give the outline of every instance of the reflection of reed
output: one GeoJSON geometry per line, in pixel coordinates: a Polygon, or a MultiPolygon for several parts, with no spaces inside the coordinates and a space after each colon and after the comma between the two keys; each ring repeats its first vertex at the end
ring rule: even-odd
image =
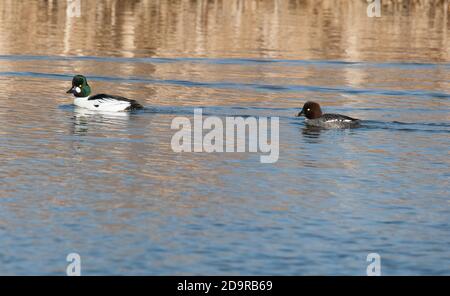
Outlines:
{"type": "Polygon", "coordinates": [[[146,0],[126,1],[109,0],[103,1],[93,1],[81,0],[81,18],[67,17],[65,2],[55,0],[43,1],[6,1],[0,2],[0,53],[23,51],[62,54],[144,56],[204,55],[303,58],[334,58],[354,60],[369,59],[373,60],[404,59],[404,48],[411,49],[409,59],[449,60],[449,47],[447,43],[448,27],[448,0],[433,1],[423,0],[399,0],[383,1],[382,18],[370,18],[366,16],[367,1],[310,0],[274,1],[239,0],[157,1],[146,0]]]}

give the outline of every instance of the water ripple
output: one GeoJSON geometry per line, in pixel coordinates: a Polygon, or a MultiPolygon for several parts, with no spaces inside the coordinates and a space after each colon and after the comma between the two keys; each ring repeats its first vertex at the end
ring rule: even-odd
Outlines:
{"type": "Polygon", "coordinates": [[[446,69],[450,69],[450,63],[428,63],[406,62],[378,62],[352,61],[328,60],[307,60],[285,59],[229,58],[201,58],[197,57],[193,58],[186,57],[180,58],[142,57],[111,57],[89,56],[55,56],[33,55],[0,55],[0,60],[33,61],[33,60],[56,61],[84,61],[128,63],[150,63],[154,64],[163,63],[194,63],[209,64],[228,65],[226,64],[245,65],[274,64],[282,64],[285,66],[296,66],[301,65],[351,67],[370,67],[393,68],[397,69],[400,68],[432,68],[441,67],[446,69]]]}
{"type": "MultiPolygon", "coordinates": [[[[118,81],[130,83],[161,84],[188,87],[223,89],[235,89],[259,91],[282,92],[303,92],[334,93],[370,95],[374,95],[420,97],[430,97],[446,99],[450,98],[450,94],[439,92],[423,90],[398,90],[376,89],[363,89],[348,87],[331,87],[303,85],[277,85],[265,84],[228,82],[224,81],[220,82],[202,82],[185,80],[171,79],[164,80],[158,79],[152,79],[134,76],[127,77],[89,75],[88,76],[90,80],[105,81],[118,81]]],[[[72,74],[43,73],[37,72],[18,72],[7,71],[0,72],[0,76],[19,77],[41,78],[63,80],[71,80],[72,74]]]]}

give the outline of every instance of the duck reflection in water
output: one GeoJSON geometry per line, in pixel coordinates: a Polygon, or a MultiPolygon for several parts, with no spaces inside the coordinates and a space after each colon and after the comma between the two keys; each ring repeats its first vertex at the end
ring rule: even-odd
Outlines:
{"type": "Polygon", "coordinates": [[[320,141],[320,134],[325,131],[325,129],[320,127],[310,126],[306,125],[306,126],[302,128],[302,134],[305,140],[310,143],[319,143],[320,141]]]}
{"type": "Polygon", "coordinates": [[[98,111],[94,111],[79,107],[75,107],[74,111],[73,124],[72,134],[76,135],[83,136],[87,135],[89,126],[92,125],[97,125],[110,124],[114,126],[122,126],[127,123],[130,117],[130,112],[112,112],[98,111]]]}

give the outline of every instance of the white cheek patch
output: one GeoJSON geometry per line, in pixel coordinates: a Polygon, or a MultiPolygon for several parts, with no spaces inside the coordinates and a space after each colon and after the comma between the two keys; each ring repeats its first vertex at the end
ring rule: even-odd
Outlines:
{"type": "Polygon", "coordinates": [[[78,94],[79,93],[81,92],[81,89],[78,87],[76,87],[75,90],[78,94]]]}

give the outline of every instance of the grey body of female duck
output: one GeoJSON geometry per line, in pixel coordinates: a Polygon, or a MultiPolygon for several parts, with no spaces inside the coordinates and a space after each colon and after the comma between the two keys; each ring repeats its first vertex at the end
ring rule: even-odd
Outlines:
{"type": "Polygon", "coordinates": [[[308,101],[304,105],[301,111],[297,116],[305,116],[305,123],[309,126],[328,128],[349,128],[356,127],[360,125],[360,120],[355,118],[339,114],[323,114],[319,104],[315,102],[308,101]]]}

